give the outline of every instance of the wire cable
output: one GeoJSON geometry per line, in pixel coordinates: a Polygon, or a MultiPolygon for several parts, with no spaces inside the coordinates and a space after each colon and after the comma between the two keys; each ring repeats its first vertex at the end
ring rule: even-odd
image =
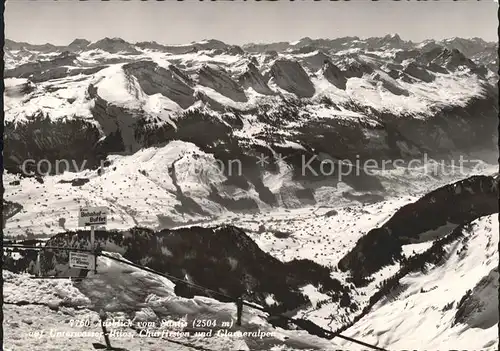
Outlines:
{"type": "MultiPolygon", "coordinates": [[[[287,320],[311,334],[326,339],[330,340],[337,337],[369,348],[374,350],[387,351],[387,350],[371,344],[327,330],[306,319],[296,319],[280,314],[274,314],[270,312],[265,308],[256,304],[243,300],[243,305],[266,313],[271,317],[278,317],[287,320]]],[[[95,253],[98,256],[102,256],[127,265],[161,276],[170,280],[179,282],[206,292],[210,292],[223,297],[235,303],[239,300],[238,299],[223,293],[198,285],[177,277],[164,273],[159,272],[147,267],[104,253],[100,250],[96,250],[95,253]]],[[[56,247],[47,247],[27,246],[8,244],[3,247],[8,247],[22,249],[49,249],[64,250],[86,252],[94,252],[93,250],[56,247]]]]}
{"type": "MultiPolygon", "coordinates": [[[[336,337],[376,350],[383,351],[387,351],[387,350],[371,344],[349,337],[343,335],[339,333],[335,333],[325,329],[306,319],[294,319],[281,314],[273,314],[263,307],[247,301],[243,300],[243,305],[255,309],[268,313],[271,317],[279,317],[288,321],[307,331],[311,334],[330,340],[336,337]]],[[[237,299],[228,295],[213,290],[164,273],[158,272],[150,268],[133,263],[101,252],[99,255],[146,271],[167,278],[167,279],[177,281],[204,291],[209,291],[224,297],[236,303],[237,299]]]]}

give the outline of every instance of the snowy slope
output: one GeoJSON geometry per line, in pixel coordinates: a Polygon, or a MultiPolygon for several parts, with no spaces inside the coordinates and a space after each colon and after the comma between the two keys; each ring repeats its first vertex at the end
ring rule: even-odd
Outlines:
{"type": "Polygon", "coordinates": [[[497,350],[498,346],[498,244],[499,237],[498,215],[491,215],[474,221],[470,230],[461,238],[446,247],[446,261],[440,265],[429,265],[425,273],[412,273],[400,280],[400,288],[383,299],[374,306],[371,312],[345,332],[377,345],[393,348],[409,348],[450,349],[459,345],[465,349],[497,350]],[[472,290],[472,296],[479,301],[473,310],[457,324],[457,312],[462,309],[461,301],[468,290],[472,290]]]}
{"type": "Polygon", "coordinates": [[[116,321],[115,326],[108,327],[111,342],[114,347],[123,347],[128,350],[161,350],[190,350],[196,347],[213,350],[266,350],[327,349],[335,347],[335,343],[325,341],[301,331],[290,331],[274,328],[267,323],[261,314],[245,308],[241,327],[235,327],[236,309],[234,304],[225,304],[208,298],[198,297],[188,299],[175,296],[173,283],[166,279],[103,257],[98,260],[98,273],[78,283],[61,280],[32,280],[26,275],[19,275],[4,271],[3,276],[5,283],[4,300],[10,304],[4,306],[4,319],[9,327],[5,340],[6,349],[19,350],[35,346],[41,350],[50,350],[67,345],[69,336],[73,333],[69,350],[90,350],[94,342],[103,343],[99,321],[99,312],[104,309],[108,318],[116,321]],[[214,337],[189,335],[189,330],[197,330],[192,326],[195,320],[215,321],[216,328],[199,328],[200,331],[213,329],[214,337]],[[123,324],[128,320],[132,321],[134,329],[123,324]],[[77,325],[76,319],[82,323],[88,321],[89,325],[77,325]],[[221,326],[223,322],[231,324],[230,328],[221,326]],[[27,303],[21,306],[11,304],[20,302],[27,303]],[[46,330],[44,334],[35,334],[41,330],[46,330]],[[16,334],[12,333],[10,328],[16,328],[16,334]],[[143,334],[137,334],[143,328],[143,334]],[[49,329],[42,327],[49,325],[49,329]],[[25,337],[32,334],[32,338],[25,337]]]}

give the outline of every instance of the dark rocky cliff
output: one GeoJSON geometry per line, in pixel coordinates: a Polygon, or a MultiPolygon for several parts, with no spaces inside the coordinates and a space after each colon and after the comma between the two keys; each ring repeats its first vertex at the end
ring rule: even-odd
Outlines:
{"type": "Polygon", "coordinates": [[[470,222],[480,217],[498,212],[498,178],[487,176],[474,176],[458,182],[436,189],[415,202],[404,206],[400,209],[385,223],[379,228],[373,229],[359,239],[354,248],[339,261],[338,266],[342,271],[350,271],[355,280],[362,280],[383,267],[389,265],[402,258],[401,246],[405,244],[435,240],[443,237],[455,228],[470,222]]]}

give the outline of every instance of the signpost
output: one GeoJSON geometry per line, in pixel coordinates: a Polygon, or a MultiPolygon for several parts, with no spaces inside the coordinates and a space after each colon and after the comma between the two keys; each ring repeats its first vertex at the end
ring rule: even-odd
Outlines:
{"type": "Polygon", "coordinates": [[[95,269],[95,265],[93,257],[93,255],[81,252],[70,252],[69,257],[69,265],[71,268],[86,269],[91,270],[95,269]]]}
{"type": "Polygon", "coordinates": [[[100,225],[105,225],[107,222],[107,217],[108,209],[105,207],[86,207],[80,208],[79,217],[79,226],[83,227],[87,226],[100,225]]]}
{"type": "MultiPolygon", "coordinates": [[[[95,250],[95,235],[94,230],[96,225],[106,225],[107,221],[107,217],[108,209],[105,207],[84,207],[80,208],[78,224],[79,224],[79,227],[91,226],[90,240],[91,244],[91,249],[95,250]]],[[[94,272],[97,273],[96,264],[97,256],[94,251],[94,272]]]]}

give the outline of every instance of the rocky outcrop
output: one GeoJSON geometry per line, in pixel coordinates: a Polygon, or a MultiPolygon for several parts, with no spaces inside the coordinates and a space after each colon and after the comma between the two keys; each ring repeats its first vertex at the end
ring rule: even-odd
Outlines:
{"type": "Polygon", "coordinates": [[[277,85],[281,88],[300,97],[309,98],[313,96],[315,92],[315,89],[308,75],[307,74],[298,62],[282,59],[277,59],[271,67],[270,74],[274,79],[277,85]]]}
{"type": "Polygon", "coordinates": [[[453,325],[460,324],[465,324],[472,328],[476,328],[487,329],[498,324],[499,320],[498,301],[499,275],[498,268],[494,268],[488,275],[482,278],[474,288],[466,293],[458,303],[457,310],[453,321],[453,325]]]}
{"type": "Polygon", "coordinates": [[[300,61],[303,66],[306,67],[312,71],[315,72],[320,69],[326,64],[330,62],[331,62],[330,57],[322,51],[318,51],[312,55],[305,56],[300,58],[300,61]]]}
{"type": "Polygon", "coordinates": [[[412,62],[408,63],[404,69],[403,72],[411,76],[423,81],[427,83],[434,81],[435,77],[435,76],[428,71],[423,67],[412,61],[412,62]]]}
{"type": "Polygon", "coordinates": [[[435,112],[431,123],[427,120],[422,120],[410,118],[402,120],[393,115],[381,114],[381,119],[385,121],[387,126],[398,131],[404,138],[426,150],[430,156],[449,153],[449,150],[461,150],[465,152],[473,150],[486,149],[492,150],[496,148],[497,141],[498,109],[498,99],[493,91],[486,97],[473,99],[465,106],[447,107],[435,112]]]}
{"type": "Polygon", "coordinates": [[[421,54],[421,51],[417,50],[401,50],[403,51],[399,51],[394,54],[394,61],[401,63],[402,62],[409,59],[414,59],[421,54]]]}
{"type": "Polygon", "coordinates": [[[13,77],[20,78],[28,78],[34,75],[39,75],[46,71],[51,69],[64,68],[63,66],[73,66],[76,59],[76,55],[66,53],[58,56],[50,60],[23,64],[15,68],[4,72],[4,78],[9,78],[13,77]]]}
{"type": "Polygon", "coordinates": [[[417,242],[429,240],[423,234],[451,223],[456,226],[466,223],[483,216],[498,212],[498,179],[487,176],[474,176],[435,190],[426,195],[414,203],[402,207],[382,226],[389,230],[392,236],[396,236],[400,239],[407,242],[417,242]]]}
{"type": "Polygon", "coordinates": [[[347,79],[343,72],[335,65],[329,61],[327,61],[324,65],[322,71],[323,76],[332,84],[338,88],[339,89],[345,90],[346,88],[347,79]]]}
{"type": "Polygon", "coordinates": [[[269,95],[275,94],[269,87],[266,82],[264,78],[261,74],[257,68],[253,63],[249,63],[244,73],[238,78],[238,83],[245,88],[251,88],[260,94],[269,95]]]}
{"type": "Polygon", "coordinates": [[[290,42],[277,42],[279,43],[265,44],[254,44],[252,43],[243,45],[243,49],[250,52],[254,52],[263,53],[269,51],[283,51],[287,50],[290,46],[290,42]]]}
{"type": "Polygon", "coordinates": [[[347,121],[340,119],[333,118],[329,119],[315,118],[312,116],[303,122],[296,137],[301,144],[315,150],[315,154],[322,153],[329,155],[338,159],[347,159],[354,163],[356,159],[364,160],[367,159],[382,160],[403,158],[404,159],[410,159],[416,156],[424,153],[425,149],[421,147],[400,133],[397,128],[384,124],[372,124],[364,122],[362,119],[347,121]],[[374,139],[381,142],[374,143],[374,139]]]}
{"type": "Polygon", "coordinates": [[[88,50],[99,49],[111,53],[119,53],[130,54],[134,55],[140,53],[133,45],[120,38],[109,38],[105,38],[100,40],[96,42],[92,43],[86,47],[88,50]]]}
{"type": "Polygon", "coordinates": [[[95,124],[81,119],[72,119],[55,122],[42,116],[38,116],[23,124],[7,122],[5,126],[4,143],[4,166],[8,171],[25,175],[33,173],[54,174],[57,170],[62,171],[63,165],[58,164],[59,160],[70,160],[68,171],[75,171],[82,165],[86,168],[97,166],[106,153],[100,142],[101,134],[95,124]],[[33,160],[25,164],[25,160],[33,160]]]}
{"type": "Polygon", "coordinates": [[[453,38],[451,39],[446,39],[440,42],[430,41],[420,47],[421,51],[425,53],[428,52],[433,52],[439,54],[446,50],[450,53],[454,51],[459,51],[460,55],[454,54],[452,55],[457,55],[455,62],[465,61],[463,58],[457,57],[461,55],[469,59],[473,61],[475,65],[488,67],[491,71],[496,72],[498,69],[498,42],[486,42],[479,38],[463,39],[465,38],[453,38]]]}
{"type": "Polygon", "coordinates": [[[420,55],[417,59],[419,62],[426,63],[434,66],[443,67],[450,71],[456,70],[460,67],[466,67],[477,73],[484,75],[486,71],[485,67],[476,65],[472,60],[466,57],[463,53],[456,49],[450,49],[439,47],[437,47],[420,55]]]}
{"type": "Polygon", "coordinates": [[[109,152],[123,152],[131,154],[139,150],[144,145],[139,134],[141,127],[147,127],[149,124],[146,117],[142,115],[142,111],[129,109],[116,105],[105,100],[98,94],[98,89],[91,83],[87,89],[88,97],[94,101],[91,111],[95,121],[99,124],[100,128],[104,134],[105,138],[100,141],[100,143],[107,146],[109,152]]]}
{"type": "Polygon", "coordinates": [[[389,79],[385,76],[379,73],[375,73],[372,77],[375,83],[380,83],[382,87],[391,92],[392,94],[397,95],[409,96],[409,92],[407,90],[400,86],[398,82],[392,79],[389,79]]]}
{"type": "Polygon", "coordinates": [[[235,45],[233,46],[231,46],[225,50],[223,51],[226,53],[230,55],[241,55],[245,54],[244,50],[239,46],[235,45]]]}
{"type": "Polygon", "coordinates": [[[214,50],[218,49],[222,50],[230,48],[231,46],[219,40],[213,39],[207,39],[209,40],[204,40],[192,43],[191,45],[195,47],[199,50],[214,50]]]}
{"type": "Polygon", "coordinates": [[[487,42],[482,39],[477,37],[468,39],[456,37],[444,40],[441,44],[449,49],[454,49],[458,50],[468,57],[472,57],[482,53],[498,46],[498,43],[492,42],[487,42]]]}
{"type": "Polygon", "coordinates": [[[342,271],[350,271],[355,278],[366,278],[386,265],[392,264],[396,260],[401,258],[401,247],[406,244],[423,242],[442,238],[456,228],[483,216],[499,212],[498,203],[498,190],[499,182],[498,177],[482,176],[474,176],[464,180],[436,189],[415,202],[404,206],[400,209],[383,225],[370,231],[358,241],[353,249],[339,261],[338,266],[342,271]]]}
{"type": "Polygon", "coordinates": [[[203,92],[198,90],[199,91],[195,91],[194,96],[197,101],[201,101],[204,105],[205,106],[213,110],[214,111],[222,112],[226,110],[226,106],[220,103],[213,99],[203,92]]]}
{"type": "Polygon", "coordinates": [[[401,39],[401,37],[397,34],[390,34],[380,38],[369,38],[366,40],[368,45],[368,49],[375,50],[380,48],[387,49],[398,49],[402,50],[407,49],[411,47],[410,43],[401,39]]]}
{"type": "Polygon", "coordinates": [[[198,80],[199,84],[213,89],[223,95],[237,102],[246,102],[247,98],[244,92],[241,88],[236,82],[232,80],[230,76],[220,68],[216,68],[212,66],[208,65],[204,65],[198,72],[198,80]]]}
{"type": "Polygon", "coordinates": [[[137,61],[139,62],[130,63],[123,66],[123,70],[128,74],[136,77],[139,84],[144,92],[149,95],[153,95],[159,93],[175,102],[184,109],[189,107],[195,102],[194,91],[190,86],[186,84],[186,80],[182,73],[180,75],[180,70],[176,68],[172,69],[167,69],[159,66],[155,63],[151,61],[137,61]]]}
{"type": "Polygon", "coordinates": [[[76,39],[68,45],[67,50],[72,52],[76,52],[81,51],[87,47],[91,42],[85,39],[76,39]]]}
{"type": "Polygon", "coordinates": [[[294,45],[294,49],[291,52],[294,54],[306,54],[311,53],[318,50],[314,45],[306,45],[299,47],[300,43],[296,45],[297,47],[296,49],[294,45]]]}
{"type": "Polygon", "coordinates": [[[64,67],[58,67],[54,68],[41,72],[37,72],[29,77],[35,83],[48,81],[53,79],[57,79],[79,75],[91,75],[107,67],[108,66],[95,66],[97,67],[86,68],[64,67]]]}
{"type": "Polygon", "coordinates": [[[373,67],[372,67],[368,64],[364,62],[355,61],[355,62],[350,63],[346,68],[344,75],[348,78],[359,78],[363,77],[364,74],[370,74],[374,72],[373,67]]]}

